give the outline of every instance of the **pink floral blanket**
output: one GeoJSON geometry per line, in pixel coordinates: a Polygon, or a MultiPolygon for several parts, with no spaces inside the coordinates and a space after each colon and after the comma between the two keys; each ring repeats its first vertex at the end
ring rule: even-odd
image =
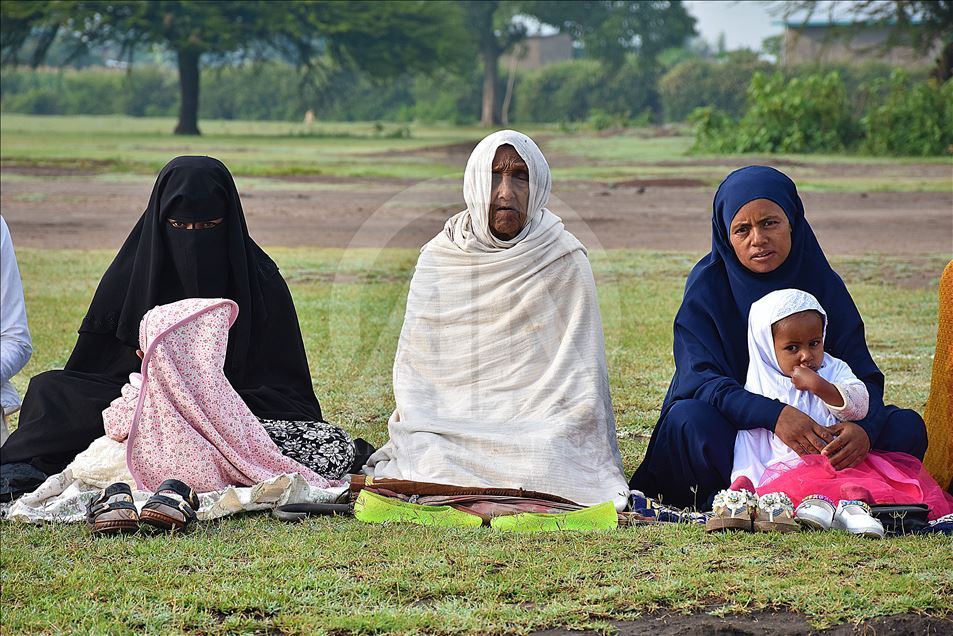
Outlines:
{"type": "Polygon", "coordinates": [[[256,484],[286,473],[299,473],[312,487],[329,488],[342,483],[327,480],[294,460],[283,455],[257,419],[230,384],[223,371],[230,328],[238,314],[238,304],[226,299],[187,299],[156,307],[145,314],[140,325],[140,345],[144,353],[140,374],[133,374],[121,394],[103,413],[106,434],[114,440],[126,442],[126,459],[129,470],[140,489],[155,490],[164,479],[177,478],[199,492],[217,491],[227,487],[256,484]]]}

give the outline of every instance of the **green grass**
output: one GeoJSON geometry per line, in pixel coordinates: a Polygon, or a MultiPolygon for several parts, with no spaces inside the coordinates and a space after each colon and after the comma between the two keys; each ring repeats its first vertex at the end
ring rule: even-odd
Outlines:
{"type": "MultiPolygon", "coordinates": [[[[155,175],[170,158],[182,154],[205,154],[221,158],[235,174],[245,177],[307,176],[327,179],[358,178],[419,180],[451,176],[459,179],[466,150],[456,146],[454,154],[447,154],[446,146],[473,144],[489,131],[476,126],[318,122],[310,131],[300,122],[201,121],[202,137],[178,137],[170,134],[175,121],[165,118],[139,118],[108,116],[40,116],[6,113],[0,119],[0,160],[5,168],[70,170],[122,178],[131,175],[155,175]],[[394,137],[405,129],[410,137],[394,137]]],[[[801,190],[860,192],[951,192],[950,157],[915,159],[892,159],[835,155],[782,155],[698,156],[688,154],[693,141],[688,129],[631,129],[616,131],[563,130],[556,124],[518,126],[539,141],[554,167],[553,174],[556,180],[579,179],[613,183],[635,178],[696,178],[701,188],[715,187],[730,170],[752,163],[775,163],[795,179],[801,190]],[[850,170],[859,164],[869,170],[850,170]]]]}
{"type": "MultiPolygon", "coordinates": [[[[515,536],[482,530],[366,526],[352,519],[318,519],[294,526],[283,525],[263,515],[203,524],[190,536],[92,539],[82,526],[3,526],[0,572],[3,633],[103,632],[198,633],[269,632],[309,633],[372,632],[521,632],[553,626],[605,628],[610,620],[630,618],[655,610],[704,611],[720,614],[772,609],[805,613],[816,627],[899,613],[953,614],[953,541],[938,537],[910,537],[875,543],[837,534],[706,536],[700,527],[637,528],[586,535],[515,536]]],[[[271,249],[294,294],[317,392],[327,418],[380,445],[386,438],[386,420],[393,406],[390,373],[416,250],[271,249]]],[[[626,472],[639,463],[671,374],[671,325],[686,275],[698,254],[634,251],[592,252],[604,322],[610,374],[626,472]]],[[[921,410],[926,398],[936,332],[936,283],[948,254],[905,259],[881,257],[834,259],[865,319],[872,354],[887,375],[887,400],[921,410]]],[[[19,249],[36,354],[16,382],[22,390],[27,376],[64,364],[94,288],[111,253],[19,249]]]]}

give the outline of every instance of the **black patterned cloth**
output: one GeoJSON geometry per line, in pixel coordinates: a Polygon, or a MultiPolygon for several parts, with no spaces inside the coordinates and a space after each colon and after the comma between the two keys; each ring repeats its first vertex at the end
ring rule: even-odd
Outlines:
{"type": "Polygon", "coordinates": [[[337,479],[348,472],[355,459],[355,449],[354,444],[348,433],[339,427],[325,422],[259,419],[264,428],[283,454],[297,461],[327,479],[337,479]]]}

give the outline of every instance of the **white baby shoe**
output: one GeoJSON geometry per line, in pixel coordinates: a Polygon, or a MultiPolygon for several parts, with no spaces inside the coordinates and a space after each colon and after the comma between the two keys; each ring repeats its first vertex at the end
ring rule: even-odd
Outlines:
{"type": "Polygon", "coordinates": [[[825,496],[818,494],[806,496],[800,503],[795,511],[795,518],[803,527],[813,530],[828,530],[831,528],[835,512],[835,506],[832,500],[825,496]]]}
{"type": "Polygon", "coordinates": [[[884,538],[885,530],[881,522],[873,517],[869,505],[859,500],[840,500],[832,520],[832,528],[844,530],[850,533],[873,538],[884,538]]]}

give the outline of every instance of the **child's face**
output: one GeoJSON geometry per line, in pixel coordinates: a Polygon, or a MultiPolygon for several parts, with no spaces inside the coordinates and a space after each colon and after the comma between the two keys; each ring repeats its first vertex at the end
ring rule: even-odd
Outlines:
{"type": "Polygon", "coordinates": [[[816,372],[822,363],[824,351],[823,346],[823,320],[820,314],[812,310],[807,310],[789,316],[773,324],[772,331],[777,359],[782,373],[790,377],[794,369],[799,366],[806,366],[816,372]]]}

